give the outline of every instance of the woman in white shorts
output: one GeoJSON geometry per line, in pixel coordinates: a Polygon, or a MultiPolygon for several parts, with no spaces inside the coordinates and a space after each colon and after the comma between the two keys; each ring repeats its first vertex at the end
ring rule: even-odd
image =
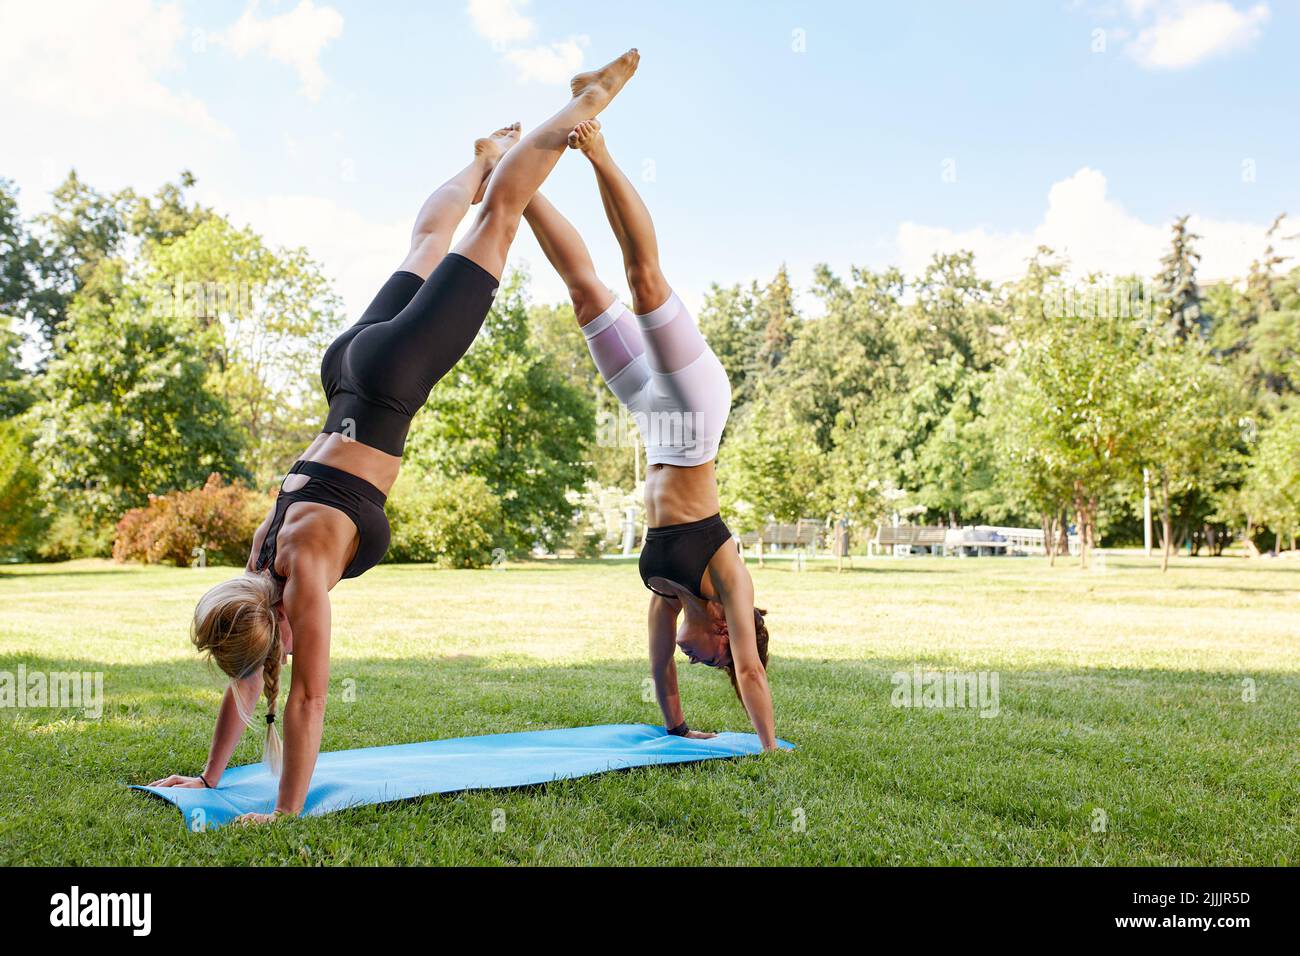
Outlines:
{"type": "Polygon", "coordinates": [[[763,611],[755,607],[752,581],[720,513],[714,461],[730,408],[731,389],[724,369],[661,272],[653,222],[637,191],[609,154],[598,121],[581,122],[569,136],[569,145],[585,154],[593,166],[607,216],[621,248],[633,306],[631,311],[599,280],[587,248],[574,227],[538,192],[524,212],[546,256],[567,284],[578,322],[600,374],[633,418],[645,444],[648,464],[645,492],[648,531],[639,562],[641,577],[652,593],[649,612],[649,643],[652,675],[668,733],[694,738],[714,735],[689,729],[680,700],[673,653],[677,645],[691,661],[725,670],[765,749],[776,750],[773,706],[766,673],[768,638],[763,611]]]}

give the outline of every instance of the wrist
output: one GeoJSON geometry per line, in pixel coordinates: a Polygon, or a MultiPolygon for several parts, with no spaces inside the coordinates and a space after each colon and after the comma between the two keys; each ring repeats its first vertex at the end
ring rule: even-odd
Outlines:
{"type": "Polygon", "coordinates": [[[677,725],[665,728],[668,735],[683,737],[690,733],[690,729],[684,718],[677,725]]]}

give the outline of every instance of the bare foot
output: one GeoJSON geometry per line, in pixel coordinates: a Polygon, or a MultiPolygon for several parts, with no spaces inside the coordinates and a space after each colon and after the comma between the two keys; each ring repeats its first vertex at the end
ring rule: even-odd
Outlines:
{"type": "Polygon", "coordinates": [[[593,119],[580,123],[568,134],[567,141],[569,148],[580,150],[590,158],[604,152],[604,141],[600,121],[593,119]]]}
{"type": "Polygon", "coordinates": [[[504,154],[519,141],[522,126],[517,121],[509,126],[499,129],[488,137],[477,139],[474,143],[475,157],[484,163],[484,171],[482,180],[472,204],[477,204],[483,199],[491,173],[504,154]]]}
{"type": "Polygon", "coordinates": [[[598,70],[579,74],[571,80],[571,88],[574,98],[585,97],[591,102],[597,112],[604,109],[620,91],[636,70],[639,63],[639,52],[633,48],[621,56],[598,70]]]}

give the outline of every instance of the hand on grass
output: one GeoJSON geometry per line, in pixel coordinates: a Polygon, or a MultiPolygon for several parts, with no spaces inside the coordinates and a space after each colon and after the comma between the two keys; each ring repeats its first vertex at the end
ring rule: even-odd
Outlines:
{"type": "Polygon", "coordinates": [[[241,815],[235,818],[231,823],[242,826],[255,825],[275,822],[283,814],[275,813],[254,813],[250,812],[241,815]]]}
{"type": "Polygon", "coordinates": [[[170,787],[193,788],[205,788],[206,784],[198,777],[190,777],[177,774],[174,774],[153,782],[148,785],[151,787],[170,787]]]}

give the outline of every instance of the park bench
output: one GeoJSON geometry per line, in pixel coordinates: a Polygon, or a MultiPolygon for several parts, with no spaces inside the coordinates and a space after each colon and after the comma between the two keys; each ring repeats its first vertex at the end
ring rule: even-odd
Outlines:
{"type": "Polygon", "coordinates": [[[943,553],[949,529],[941,526],[889,525],[882,524],[877,530],[876,534],[868,543],[868,556],[872,556],[887,549],[894,555],[906,555],[912,553],[912,549],[925,548],[931,553],[943,553]]]}
{"type": "Polygon", "coordinates": [[[802,557],[806,552],[815,558],[819,549],[825,549],[825,524],[821,519],[803,518],[794,523],[768,522],[761,530],[742,533],[738,536],[742,549],[742,554],[752,551],[762,567],[765,555],[770,555],[772,551],[790,553],[802,557]]]}
{"type": "Polygon", "coordinates": [[[768,522],[760,531],[745,532],[739,536],[741,543],[744,547],[757,547],[761,541],[763,548],[774,548],[778,550],[808,548],[815,552],[824,542],[824,522],[819,519],[809,518],[801,518],[795,523],[768,522]]]}

